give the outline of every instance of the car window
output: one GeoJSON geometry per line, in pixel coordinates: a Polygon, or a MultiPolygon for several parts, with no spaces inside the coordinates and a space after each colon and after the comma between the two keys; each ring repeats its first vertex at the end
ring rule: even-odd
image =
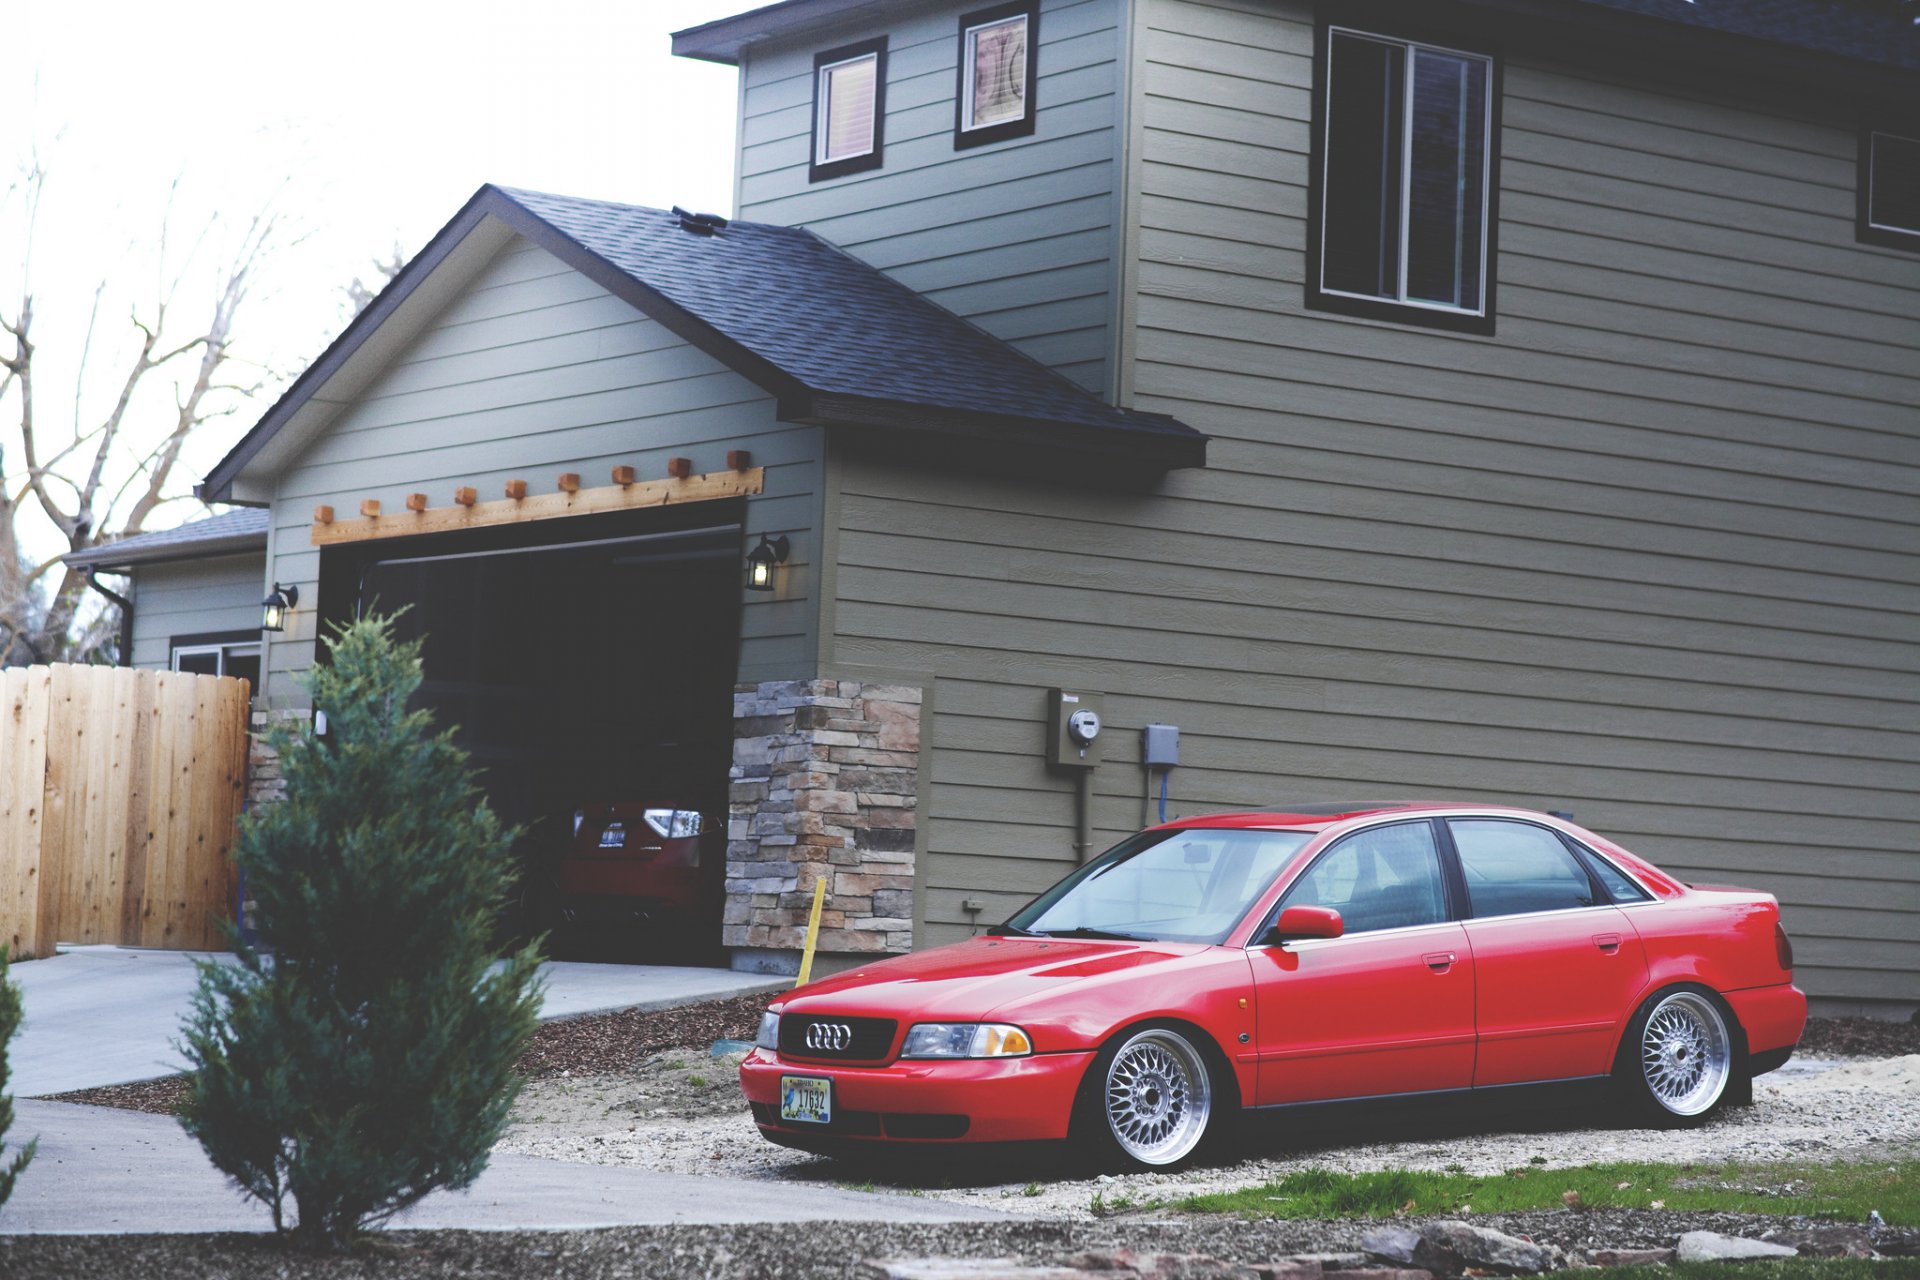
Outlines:
{"type": "Polygon", "coordinates": [[[1111,934],[1160,940],[1220,943],[1294,855],[1309,841],[1310,833],[1239,829],[1195,829],[1143,832],[1090,863],[1008,920],[1010,928],[1034,934],[1111,934]]]}
{"type": "Polygon", "coordinates": [[[1623,903],[1650,899],[1649,894],[1605,858],[1582,846],[1583,859],[1606,887],[1615,902],[1623,903]]]}
{"type": "Polygon", "coordinates": [[[1373,827],[1349,836],[1324,853],[1288,890],[1280,907],[1300,905],[1330,907],[1340,912],[1347,934],[1434,923],[1447,919],[1438,855],[1431,824],[1424,821],[1373,827]]]}
{"type": "Polygon", "coordinates": [[[1449,826],[1464,873],[1472,914],[1484,917],[1592,906],[1597,902],[1591,881],[1572,853],[1553,832],[1531,824],[1499,820],[1451,820],[1449,826]]]}

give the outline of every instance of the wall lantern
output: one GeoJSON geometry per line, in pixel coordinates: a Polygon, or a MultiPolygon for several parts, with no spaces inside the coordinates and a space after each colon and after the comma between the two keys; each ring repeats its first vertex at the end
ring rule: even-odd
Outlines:
{"type": "Polygon", "coordinates": [[[758,544],[747,555],[747,586],[749,590],[764,591],[773,591],[773,570],[775,565],[785,563],[790,553],[790,540],[783,535],[771,539],[763,533],[758,544]]]}
{"type": "Polygon", "coordinates": [[[262,602],[262,620],[261,629],[266,632],[284,632],[287,615],[297,606],[299,595],[297,586],[283,585],[276,582],[271,592],[262,602]]]}

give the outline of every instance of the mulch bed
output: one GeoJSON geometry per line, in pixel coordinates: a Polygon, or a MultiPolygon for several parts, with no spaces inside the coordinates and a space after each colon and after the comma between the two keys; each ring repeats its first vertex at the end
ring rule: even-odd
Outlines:
{"type": "MultiPolygon", "coordinates": [[[[696,1049],[704,1053],[714,1041],[725,1039],[752,1040],[771,996],[764,993],[646,1012],[626,1010],[540,1024],[516,1066],[525,1077],[611,1074],[630,1070],[650,1056],[663,1051],[696,1049]]],[[[179,1112],[187,1089],[184,1075],[49,1095],[48,1100],[88,1104],[171,1115],[179,1112]]]]}
{"type": "MultiPolygon", "coordinates": [[[[541,1024],[517,1065],[527,1077],[611,1074],[629,1070],[653,1054],[670,1050],[705,1050],[717,1039],[753,1039],[770,996],[759,994],[647,1012],[627,1010],[541,1024]]],[[[1920,1025],[1859,1017],[1810,1019],[1796,1056],[1805,1058],[1897,1056],[1920,1053],[1920,1025]]],[[[106,1106],[163,1114],[177,1114],[185,1094],[185,1077],[176,1076],[138,1083],[109,1086],[49,1096],[49,1100],[106,1106]]]]}

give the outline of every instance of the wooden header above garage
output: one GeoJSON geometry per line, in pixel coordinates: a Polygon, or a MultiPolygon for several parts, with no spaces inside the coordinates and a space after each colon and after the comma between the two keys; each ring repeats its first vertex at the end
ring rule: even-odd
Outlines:
{"type": "Polygon", "coordinates": [[[637,481],[630,467],[616,467],[613,486],[579,489],[579,477],[571,472],[560,477],[555,493],[528,494],[525,480],[508,480],[504,499],[481,502],[472,488],[457,489],[452,506],[428,508],[424,494],[409,494],[405,511],[382,515],[378,501],[361,502],[361,518],[335,521],[331,507],[317,507],[312,528],[312,545],[323,546],[376,539],[419,535],[564,517],[759,495],[764,489],[764,468],[748,467],[700,475],[684,474],[660,480],[637,481]]]}

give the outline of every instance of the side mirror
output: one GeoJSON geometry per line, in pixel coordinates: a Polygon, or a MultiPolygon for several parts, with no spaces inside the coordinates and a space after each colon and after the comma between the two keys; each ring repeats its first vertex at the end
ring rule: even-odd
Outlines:
{"type": "Polygon", "coordinates": [[[1337,938],[1343,936],[1344,924],[1340,914],[1336,909],[1314,906],[1298,905],[1285,908],[1274,925],[1262,940],[1270,945],[1282,946],[1289,941],[1314,938],[1337,938]]]}

